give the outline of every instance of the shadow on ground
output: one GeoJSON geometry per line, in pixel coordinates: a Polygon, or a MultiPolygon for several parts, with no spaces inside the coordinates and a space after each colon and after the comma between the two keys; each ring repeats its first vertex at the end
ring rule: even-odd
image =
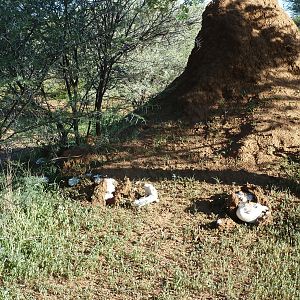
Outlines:
{"type": "Polygon", "coordinates": [[[282,190],[288,190],[296,196],[300,198],[300,186],[296,181],[289,179],[254,173],[244,170],[233,171],[229,169],[220,171],[214,170],[172,170],[137,168],[120,168],[110,169],[105,169],[99,170],[99,173],[117,178],[122,180],[125,176],[133,180],[137,180],[141,178],[146,178],[154,180],[159,180],[166,179],[170,180],[177,177],[186,178],[193,178],[199,181],[204,181],[211,184],[243,185],[247,183],[257,185],[266,188],[274,188],[282,190]]]}
{"type": "Polygon", "coordinates": [[[222,193],[220,194],[216,194],[211,197],[208,199],[194,199],[191,204],[191,205],[186,208],[185,212],[192,214],[196,214],[200,212],[208,215],[213,214],[219,215],[220,217],[224,217],[225,215],[225,210],[228,197],[228,193],[222,193]]]}

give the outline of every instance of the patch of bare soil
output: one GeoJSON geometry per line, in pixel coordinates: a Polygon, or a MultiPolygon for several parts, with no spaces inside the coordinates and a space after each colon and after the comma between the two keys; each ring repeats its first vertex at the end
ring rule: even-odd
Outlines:
{"type": "MultiPolygon", "coordinates": [[[[278,164],[283,158],[287,158],[295,153],[299,153],[300,147],[300,105],[299,100],[289,100],[274,100],[266,101],[263,107],[259,108],[257,113],[254,114],[253,119],[254,126],[252,132],[243,139],[240,148],[238,152],[238,156],[243,164],[250,170],[260,169],[265,171],[270,174],[274,172],[278,166],[278,164]]],[[[272,98],[276,98],[275,94],[272,98]]]]}
{"type": "Polygon", "coordinates": [[[244,185],[250,183],[264,187],[270,185],[286,188],[290,188],[297,183],[287,177],[285,172],[282,168],[282,163],[286,160],[299,152],[300,130],[300,113],[298,101],[285,100],[266,100],[257,107],[251,107],[252,112],[239,117],[231,116],[225,120],[221,117],[216,117],[207,125],[199,123],[192,126],[181,120],[164,122],[158,124],[149,120],[146,128],[140,128],[139,137],[133,140],[118,144],[112,144],[110,153],[89,154],[83,155],[78,159],[70,159],[63,164],[63,175],[72,176],[92,170],[93,174],[102,174],[122,180],[126,176],[133,180],[138,180],[142,178],[147,178],[151,180],[168,179],[179,177],[191,177],[202,182],[244,185]]]}
{"type": "MultiPolygon", "coordinates": [[[[101,174],[120,179],[126,176],[133,180],[144,178],[155,180],[178,178],[190,178],[211,184],[243,185],[248,183],[264,187],[271,186],[290,189],[295,194],[299,195],[299,183],[288,177],[281,163],[300,152],[300,103],[300,66],[299,53],[300,37],[298,28],[274,0],[263,1],[260,5],[254,0],[240,1],[217,0],[210,3],[204,13],[202,28],[196,40],[196,45],[190,57],[185,71],[170,87],[161,102],[161,109],[148,115],[148,125],[139,127],[139,138],[123,143],[110,145],[110,151],[92,155],[80,151],[80,158],[64,161],[63,174],[71,177],[91,169],[94,174],[101,174]],[[171,114],[165,107],[167,102],[178,111],[184,109],[185,117],[174,121],[159,122],[157,116],[171,114]],[[205,119],[204,123],[191,122],[205,119]],[[210,113],[215,109],[218,114],[210,113]]],[[[70,152],[76,153],[76,148],[70,152]]]]}

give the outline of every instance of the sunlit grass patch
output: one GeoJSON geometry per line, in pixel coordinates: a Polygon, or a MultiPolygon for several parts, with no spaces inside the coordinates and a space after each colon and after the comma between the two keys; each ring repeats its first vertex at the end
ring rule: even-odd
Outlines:
{"type": "MultiPolygon", "coordinates": [[[[216,220],[216,215],[199,211],[190,212],[186,210],[194,199],[209,198],[226,187],[221,184],[206,184],[195,179],[175,176],[169,180],[163,179],[155,183],[160,195],[160,202],[139,211],[121,207],[111,208],[94,207],[64,198],[56,186],[46,186],[37,177],[28,175],[18,180],[12,191],[10,207],[1,202],[0,235],[0,276],[2,281],[0,299],[115,299],[144,299],[148,296],[157,299],[299,299],[299,284],[298,263],[300,259],[299,208],[293,196],[273,191],[271,196],[281,200],[274,213],[274,223],[267,227],[251,227],[240,225],[230,232],[222,232],[215,229],[204,229],[200,226],[216,220]]],[[[2,189],[2,196],[7,197],[7,189],[2,189]]]]}

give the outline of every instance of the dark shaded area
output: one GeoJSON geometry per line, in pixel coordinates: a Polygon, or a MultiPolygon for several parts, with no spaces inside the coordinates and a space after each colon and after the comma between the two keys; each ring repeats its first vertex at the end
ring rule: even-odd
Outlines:
{"type": "MultiPolygon", "coordinates": [[[[283,155],[287,157],[288,161],[293,163],[300,164],[300,152],[297,152],[293,153],[284,151],[280,151],[280,155],[283,156],[283,155]]],[[[300,168],[299,171],[300,173],[300,168]]]]}
{"type": "Polygon", "coordinates": [[[220,215],[218,216],[223,217],[225,216],[225,212],[227,200],[228,198],[228,194],[224,193],[220,193],[222,194],[216,194],[210,198],[208,199],[196,199],[192,202],[190,206],[185,209],[185,212],[192,214],[196,214],[200,212],[208,215],[213,214],[220,215]]]}
{"type": "Polygon", "coordinates": [[[18,161],[19,160],[24,160],[32,158],[32,156],[36,156],[40,154],[41,154],[42,156],[43,152],[40,147],[36,146],[38,147],[25,147],[27,148],[19,147],[21,148],[15,147],[14,149],[4,150],[0,149],[0,162],[3,163],[6,161],[11,159],[12,160],[18,161]]]}
{"type": "MultiPolygon", "coordinates": [[[[126,156],[121,158],[121,160],[129,161],[133,158],[136,159],[141,158],[154,157],[158,158],[165,155],[175,158],[179,156],[188,163],[193,163],[193,158],[189,156],[185,149],[179,149],[176,151],[170,150],[164,146],[160,149],[153,149],[153,151],[145,150],[145,148],[136,149],[136,145],[119,145],[120,149],[116,148],[107,155],[107,161],[89,161],[89,165],[85,164],[84,156],[91,153],[88,148],[83,150],[79,147],[74,150],[70,149],[65,152],[66,158],[50,160],[48,165],[38,166],[35,164],[36,152],[40,148],[28,148],[24,150],[18,150],[12,153],[12,159],[27,161],[30,156],[31,160],[29,165],[36,174],[52,175],[53,180],[60,180],[61,170],[64,162],[68,162],[73,155],[78,156],[78,161],[83,156],[83,162],[78,162],[77,160],[71,161],[75,168],[79,167],[80,173],[86,171],[93,170],[93,174],[101,174],[111,176],[121,180],[126,176],[132,179],[148,178],[153,180],[168,179],[172,179],[174,174],[178,177],[196,178],[196,180],[203,181],[210,183],[236,184],[241,185],[248,183],[254,184],[266,188],[274,187],[283,190],[289,190],[297,196],[300,196],[300,186],[295,177],[285,178],[276,177],[242,170],[204,170],[198,169],[194,170],[190,169],[168,170],[164,170],[160,168],[122,167],[113,169],[108,166],[120,162],[119,157],[114,157],[114,151],[118,156],[118,151],[126,152],[126,156]],[[80,164],[84,165],[81,168],[80,164]]],[[[238,134],[234,135],[228,135],[228,140],[234,141],[225,145],[224,152],[228,155],[234,155],[241,145],[240,141],[253,129],[251,123],[245,122],[238,134]]],[[[150,142],[152,143],[153,135],[159,133],[156,128],[146,128],[142,139],[149,137],[150,142]]],[[[299,156],[298,152],[285,154],[282,150],[282,155],[286,155],[290,161],[299,163],[299,156]]],[[[196,145],[189,150],[197,154],[200,147],[196,145]]],[[[214,162],[214,157],[201,157],[199,159],[214,162]]],[[[70,176],[75,176],[79,173],[70,169],[70,176]]],[[[41,155],[47,155],[47,151],[45,152],[37,152],[41,155]]],[[[185,125],[181,129],[186,132],[185,125]]],[[[220,147],[217,144],[212,146],[220,147]]],[[[63,177],[64,180],[68,177],[63,177]]]]}
{"type": "Polygon", "coordinates": [[[291,179],[289,179],[254,173],[244,170],[234,171],[229,169],[220,171],[214,170],[171,170],[136,168],[118,168],[116,169],[104,168],[98,170],[100,174],[104,174],[118,179],[122,179],[126,176],[132,180],[137,180],[143,178],[148,178],[152,180],[173,179],[175,174],[178,177],[194,178],[195,180],[204,181],[211,184],[215,184],[220,183],[230,185],[236,184],[241,185],[248,183],[260,186],[264,188],[271,188],[271,187],[283,190],[288,190],[300,198],[300,187],[298,183],[291,179]]]}
{"type": "MultiPolygon", "coordinates": [[[[219,193],[221,194],[216,194],[212,196],[208,199],[195,199],[185,210],[186,213],[195,214],[199,213],[203,213],[209,216],[212,214],[217,215],[217,218],[228,218],[232,219],[235,223],[240,224],[246,224],[237,218],[235,211],[230,212],[228,209],[228,202],[230,195],[227,193],[219,193]]],[[[212,222],[204,224],[199,224],[200,228],[205,230],[218,228],[219,227],[216,221],[212,221],[212,222]]]]}
{"type": "Polygon", "coordinates": [[[225,155],[223,156],[228,157],[233,157],[237,156],[238,152],[240,149],[242,145],[242,140],[252,132],[254,128],[253,124],[249,121],[246,123],[241,125],[240,128],[240,132],[237,134],[231,134],[227,129],[226,135],[229,142],[225,148],[224,151],[225,155]]]}

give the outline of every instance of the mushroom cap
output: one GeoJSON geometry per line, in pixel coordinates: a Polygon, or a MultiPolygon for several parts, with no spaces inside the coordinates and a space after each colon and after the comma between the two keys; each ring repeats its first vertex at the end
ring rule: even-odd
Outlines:
{"type": "Polygon", "coordinates": [[[258,203],[251,202],[245,203],[246,202],[241,202],[238,206],[236,213],[237,217],[242,221],[249,223],[255,223],[259,217],[261,217],[263,213],[265,213],[270,209],[266,206],[264,206],[258,203]]]}
{"type": "Polygon", "coordinates": [[[158,193],[155,187],[151,184],[146,183],[144,186],[145,194],[147,196],[152,195],[158,197],[158,193]]]}

